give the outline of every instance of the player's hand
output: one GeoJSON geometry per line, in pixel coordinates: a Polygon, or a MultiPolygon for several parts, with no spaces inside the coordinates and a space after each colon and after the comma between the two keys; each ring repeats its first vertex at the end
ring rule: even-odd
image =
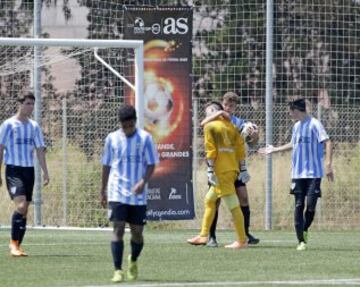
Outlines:
{"type": "Polygon", "coordinates": [[[43,177],[43,186],[47,186],[48,185],[50,181],[49,176],[48,174],[44,174],[43,177]]]}
{"type": "Polygon", "coordinates": [[[259,154],[261,154],[265,155],[270,154],[274,152],[274,147],[272,145],[268,145],[267,147],[260,148],[258,151],[259,154]]]}
{"type": "Polygon", "coordinates": [[[231,116],[228,112],[224,111],[219,111],[221,112],[221,116],[225,119],[229,121],[231,121],[231,116]]]}
{"type": "Polygon", "coordinates": [[[242,182],[242,183],[246,183],[249,182],[249,181],[251,177],[247,170],[244,170],[240,171],[240,173],[238,177],[238,180],[242,182]]]}
{"type": "Polygon", "coordinates": [[[328,181],[333,182],[334,180],[334,174],[331,164],[326,164],[325,169],[326,174],[328,181]]]}
{"type": "Polygon", "coordinates": [[[103,208],[106,208],[107,206],[107,195],[105,191],[101,190],[100,193],[100,203],[103,208]]]}
{"type": "Polygon", "coordinates": [[[213,186],[217,186],[218,184],[218,180],[216,176],[212,167],[208,167],[207,175],[208,177],[208,182],[213,186]]]}
{"type": "Polygon", "coordinates": [[[143,179],[142,179],[132,187],[132,192],[135,194],[141,194],[143,192],[145,185],[145,183],[143,179]]]}

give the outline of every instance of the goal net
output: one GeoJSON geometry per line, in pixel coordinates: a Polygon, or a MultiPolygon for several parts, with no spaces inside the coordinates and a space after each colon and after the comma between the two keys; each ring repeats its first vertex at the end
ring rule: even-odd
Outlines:
{"type": "MultiPolygon", "coordinates": [[[[2,107],[1,122],[16,112],[16,98],[24,92],[34,90],[34,69],[39,69],[41,77],[41,109],[38,118],[42,127],[47,147],[47,161],[51,180],[51,184],[41,190],[41,198],[36,188],[34,197],[35,213],[40,210],[43,225],[60,226],[101,226],[107,223],[106,211],[100,207],[98,194],[101,181],[101,168],[100,159],[104,140],[107,134],[118,127],[118,107],[124,100],[124,95],[128,88],[135,97],[135,104],[138,111],[138,124],[142,125],[142,112],[143,108],[142,97],[138,97],[143,88],[143,41],[119,40],[95,40],[0,38],[0,84],[2,94],[7,96],[0,98],[0,103],[2,107]]],[[[8,199],[0,202],[1,213],[0,224],[8,224],[13,207],[8,199]]],[[[30,224],[33,217],[30,213],[30,224]]]]}

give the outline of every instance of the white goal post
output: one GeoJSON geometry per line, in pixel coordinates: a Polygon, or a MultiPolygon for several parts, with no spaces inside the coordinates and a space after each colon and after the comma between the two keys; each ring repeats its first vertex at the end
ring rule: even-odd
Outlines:
{"type": "Polygon", "coordinates": [[[77,207],[69,208],[70,196],[74,197],[78,190],[84,186],[76,182],[70,184],[69,174],[80,174],[89,167],[89,173],[84,181],[93,184],[87,188],[93,192],[96,188],[92,181],[93,166],[89,164],[89,159],[93,153],[99,155],[99,150],[91,151],[99,146],[99,142],[103,139],[105,131],[109,131],[117,125],[116,107],[123,101],[128,87],[131,88],[137,114],[137,126],[142,129],[144,125],[144,71],[143,40],[122,40],[78,39],[10,38],[0,37],[0,81],[2,93],[12,95],[8,98],[1,99],[3,108],[6,112],[2,115],[9,116],[14,97],[25,90],[33,88],[36,98],[43,89],[41,84],[50,85],[48,79],[39,80],[36,76],[40,67],[45,68],[40,72],[44,75],[53,75],[50,81],[55,82],[56,77],[60,78],[53,90],[46,90],[48,94],[38,99],[39,106],[35,106],[35,120],[42,120],[41,107],[42,98],[47,100],[47,109],[53,109],[44,125],[49,129],[49,121],[52,121],[53,133],[47,138],[55,147],[61,142],[62,153],[61,160],[63,164],[56,174],[58,178],[62,176],[62,180],[54,180],[46,195],[55,194],[57,190],[62,190],[62,198],[57,198],[56,202],[63,205],[62,212],[57,211],[53,218],[42,223],[42,213],[48,218],[53,204],[57,204],[42,199],[41,176],[39,164],[35,162],[36,179],[34,189],[34,225],[50,224],[67,226],[68,224],[85,226],[90,221],[97,225],[96,219],[100,218],[101,211],[96,211],[96,203],[91,202],[93,209],[83,217],[88,218],[94,214],[95,219],[84,219],[84,223],[74,224],[69,220],[77,207]],[[100,124],[106,122],[101,131],[88,124],[85,114],[96,115],[91,120],[100,124]],[[86,154],[88,158],[80,158],[74,161],[74,167],[67,157],[79,158],[79,154],[86,154]],[[88,105],[79,108],[79,103],[83,98],[88,105]],[[57,116],[55,109],[61,106],[61,117],[57,116]],[[72,131],[72,143],[68,139],[68,129],[72,131]],[[52,91],[58,96],[53,99],[48,98],[52,91]],[[83,95],[78,102],[75,95],[83,95]],[[71,110],[73,114],[67,117],[67,112],[71,110]],[[77,126],[76,121],[81,122],[82,126],[77,126]],[[99,103],[105,103],[105,110],[99,103]],[[76,131],[82,131],[77,138],[76,131]],[[75,111],[80,115],[75,119],[75,111]],[[62,132],[57,130],[62,124],[62,132]],[[92,140],[93,144],[88,145],[88,141],[92,140]],[[69,82],[69,75],[74,82],[69,82]],[[72,121],[71,128],[67,123],[72,121]],[[57,66],[54,70],[51,66],[57,66]],[[84,66],[79,65],[81,61],[84,66]],[[70,92],[74,97],[69,96],[70,92]],[[78,61],[73,60],[78,57],[78,61]],[[83,83],[84,79],[88,81],[83,83]]]}
{"type": "Polygon", "coordinates": [[[137,122],[138,126],[142,128],[144,124],[144,99],[143,95],[144,75],[143,50],[143,40],[104,40],[96,39],[92,40],[84,39],[53,39],[31,38],[8,38],[0,37],[0,46],[34,46],[32,47],[45,46],[70,47],[79,47],[94,48],[94,57],[119,78],[135,92],[135,106],[137,113],[138,120],[137,122]],[[97,54],[97,48],[129,48],[134,49],[135,71],[135,85],[132,85],[126,78],[122,76],[97,54]]]}

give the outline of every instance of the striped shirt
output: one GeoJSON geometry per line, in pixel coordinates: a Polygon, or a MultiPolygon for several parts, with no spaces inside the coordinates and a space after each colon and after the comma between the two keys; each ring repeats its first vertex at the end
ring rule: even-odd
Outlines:
{"type": "Polygon", "coordinates": [[[320,178],[324,176],[323,158],[324,152],[323,141],[329,139],[329,137],[321,123],[316,119],[310,116],[309,116],[303,121],[298,121],[293,127],[291,143],[293,148],[292,153],[292,178],[296,179],[299,178],[320,178]]]}
{"type": "Polygon", "coordinates": [[[139,194],[134,194],[131,190],[134,185],[139,182],[146,172],[147,166],[157,164],[159,160],[156,148],[151,135],[147,132],[141,129],[136,129],[135,134],[130,137],[126,137],[121,128],[116,131],[109,134],[105,141],[104,150],[102,160],[102,164],[110,167],[110,173],[107,187],[108,201],[120,202],[131,205],[147,205],[147,186],[146,184],[143,192],[139,194]]]}
{"type": "Polygon", "coordinates": [[[43,136],[40,128],[37,122],[30,119],[23,122],[19,120],[15,116],[4,121],[0,128],[0,145],[3,145],[5,147],[4,152],[4,161],[5,165],[11,165],[23,167],[30,167],[34,166],[34,161],[33,154],[34,148],[45,147],[43,136]]]}
{"type": "Polygon", "coordinates": [[[243,119],[237,117],[233,115],[231,115],[231,121],[235,126],[240,133],[246,121],[243,119]]]}

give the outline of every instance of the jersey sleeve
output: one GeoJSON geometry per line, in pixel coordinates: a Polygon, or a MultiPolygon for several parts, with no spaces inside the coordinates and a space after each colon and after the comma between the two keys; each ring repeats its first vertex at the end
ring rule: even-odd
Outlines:
{"type": "Polygon", "coordinates": [[[217,151],[214,137],[213,136],[211,128],[208,124],[204,128],[204,141],[206,156],[207,159],[216,159],[217,155],[217,151]]]}
{"type": "Polygon", "coordinates": [[[110,135],[108,135],[105,140],[104,148],[102,158],[102,164],[106,166],[111,166],[111,163],[113,159],[113,151],[111,142],[111,138],[110,135]]]}
{"type": "Polygon", "coordinates": [[[4,122],[0,127],[0,145],[6,145],[7,142],[10,134],[11,126],[6,122],[4,122]]]}
{"type": "Polygon", "coordinates": [[[36,148],[45,147],[45,144],[42,132],[39,125],[36,122],[34,129],[35,127],[34,140],[34,144],[36,148]]]}
{"type": "Polygon", "coordinates": [[[240,161],[245,160],[246,153],[245,150],[245,142],[242,136],[238,133],[236,133],[236,155],[239,160],[240,161]]]}
{"type": "Polygon", "coordinates": [[[154,165],[158,163],[159,163],[159,157],[157,151],[156,145],[154,143],[153,139],[151,135],[147,135],[144,147],[145,159],[147,165],[154,165]]]}
{"type": "Polygon", "coordinates": [[[316,121],[315,127],[316,127],[318,137],[318,141],[319,143],[324,141],[328,139],[329,139],[329,137],[325,129],[321,123],[320,121],[316,121]]]}

